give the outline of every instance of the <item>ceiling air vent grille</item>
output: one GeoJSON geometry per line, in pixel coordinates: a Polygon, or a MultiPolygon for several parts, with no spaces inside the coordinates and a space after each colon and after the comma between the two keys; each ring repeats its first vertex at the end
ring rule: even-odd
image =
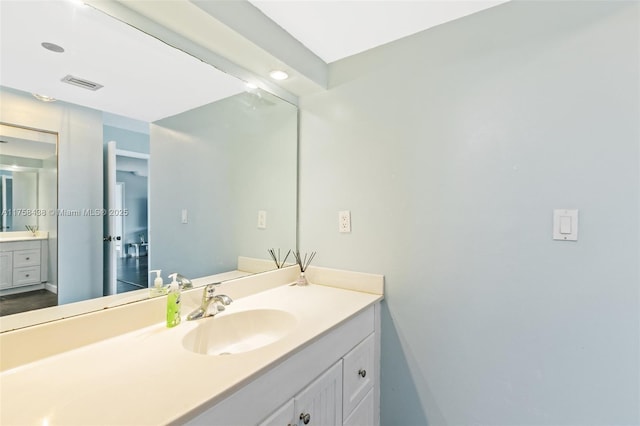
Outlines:
{"type": "Polygon", "coordinates": [[[95,91],[103,87],[103,86],[97,83],[70,75],[67,75],[60,81],[83,88],[88,90],[95,91]]]}

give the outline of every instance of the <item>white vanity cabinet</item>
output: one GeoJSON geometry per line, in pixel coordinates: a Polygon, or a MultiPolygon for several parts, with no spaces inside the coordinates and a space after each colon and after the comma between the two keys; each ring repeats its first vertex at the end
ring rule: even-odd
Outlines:
{"type": "Polygon", "coordinates": [[[275,426],[273,425],[290,426],[297,425],[297,422],[295,418],[295,400],[292,399],[277,410],[266,419],[260,422],[258,426],[275,426]]]}
{"type": "Polygon", "coordinates": [[[212,426],[216,425],[303,426],[339,426],[345,424],[356,426],[374,426],[379,424],[379,314],[380,304],[376,303],[328,332],[282,361],[225,399],[208,408],[203,407],[199,414],[192,413],[180,420],[180,424],[212,426]]]}
{"type": "Polygon", "coordinates": [[[337,425],[342,423],[342,362],[341,360],[315,380],[297,395],[265,420],[260,422],[259,426],[328,425],[337,425]]]}
{"type": "Polygon", "coordinates": [[[39,284],[47,281],[47,264],[46,260],[47,252],[47,240],[27,240],[21,241],[0,242],[0,289],[6,290],[30,285],[39,284]]]}
{"type": "Polygon", "coordinates": [[[258,425],[261,426],[290,426],[319,425],[326,426],[331,425],[368,426],[374,425],[375,413],[374,409],[375,359],[375,331],[367,337],[348,353],[337,363],[309,385],[292,400],[287,403],[258,425]]]}
{"type": "Polygon", "coordinates": [[[6,252],[0,252],[0,289],[9,288],[13,286],[13,253],[10,251],[6,252]]]}

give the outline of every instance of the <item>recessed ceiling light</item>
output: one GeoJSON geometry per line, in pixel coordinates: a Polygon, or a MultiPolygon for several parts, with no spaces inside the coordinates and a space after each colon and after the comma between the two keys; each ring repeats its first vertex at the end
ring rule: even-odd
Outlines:
{"type": "Polygon", "coordinates": [[[274,70],[269,73],[270,77],[276,80],[284,80],[288,78],[289,76],[285,71],[279,70],[274,70]]]}
{"type": "Polygon", "coordinates": [[[65,50],[64,48],[56,44],[48,42],[43,42],[42,41],[41,46],[46,49],[53,52],[60,53],[64,52],[65,50]]]}
{"type": "Polygon", "coordinates": [[[247,82],[246,85],[247,88],[250,89],[256,89],[259,87],[255,84],[250,82],[247,82]]]}
{"type": "Polygon", "coordinates": [[[48,96],[35,93],[33,93],[33,96],[37,99],[44,102],[52,102],[56,101],[56,99],[48,96]]]}

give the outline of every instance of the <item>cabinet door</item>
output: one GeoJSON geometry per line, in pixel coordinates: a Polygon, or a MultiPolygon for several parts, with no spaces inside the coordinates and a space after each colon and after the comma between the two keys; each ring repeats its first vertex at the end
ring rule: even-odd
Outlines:
{"type": "Polygon", "coordinates": [[[13,252],[0,252],[0,288],[10,288],[13,284],[13,275],[12,277],[13,269],[13,252]]]}
{"type": "Polygon", "coordinates": [[[292,426],[296,425],[296,421],[294,419],[294,400],[292,399],[273,413],[268,418],[261,422],[258,426],[292,426]]]}
{"type": "Polygon", "coordinates": [[[330,368],[295,397],[295,409],[294,414],[297,426],[338,426],[342,425],[342,361],[339,361],[330,368]]]}
{"type": "Polygon", "coordinates": [[[365,339],[347,354],[344,358],[344,396],[343,406],[345,419],[351,412],[373,386],[375,381],[374,360],[375,341],[373,333],[365,339]]]}
{"type": "Polygon", "coordinates": [[[374,390],[370,389],[368,393],[345,420],[343,426],[370,426],[374,425],[374,390]]]}

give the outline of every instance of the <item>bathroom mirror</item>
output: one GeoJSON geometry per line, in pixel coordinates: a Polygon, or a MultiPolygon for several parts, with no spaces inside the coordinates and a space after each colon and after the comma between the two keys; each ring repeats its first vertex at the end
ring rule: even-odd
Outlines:
{"type": "Polygon", "coordinates": [[[43,230],[49,225],[42,215],[37,213],[54,206],[57,189],[56,181],[57,163],[57,134],[38,130],[0,124],[0,206],[2,210],[0,232],[8,232],[25,231],[29,228],[43,230]]]}
{"type": "MultiPolygon", "coordinates": [[[[175,271],[192,278],[214,275],[221,279],[275,268],[266,251],[271,248],[295,249],[296,239],[297,149],[297,107],[260,89],[253,88],[207,64],[93,8],[62,1],[56,2],[0,2],[2,56],[0,78],[0,122],[58,134],[57,260],[56,292],[59,304],[69,308],[57,317],[80,314],[146,298],[148,289],[123,293],[103,279],[113,260],[106,254],[116,247],[116,265],[147,263],[139,282],[146,285],[149,270],[160,269],[166,283],[168,274],[175,271]],[[112,203],[107,183],[112,169],[108,162],[112,154],[128,165],[113,168],[116,182],[123,183],[120,198],[125,204],[112,203]],[[121,229],[111,234],[110,222],[115,217],[124,217],[124,226],[135,222],[135,228],[128,233],[121,229]],[[239,271],[239,257],[259,260],[246,270],[239,271]],[[127,198],[139,185],[133,178],[146,178],[146,190],[137,188],[138,197],[127,198]],[[42,102],[35,94],[55,98],[54,102],[42,102]]],[[[0,317],[0,332],[56,318],[40,311],[0,317]],[[19,326],[10,318],[20,316],[19,326]]]]}

